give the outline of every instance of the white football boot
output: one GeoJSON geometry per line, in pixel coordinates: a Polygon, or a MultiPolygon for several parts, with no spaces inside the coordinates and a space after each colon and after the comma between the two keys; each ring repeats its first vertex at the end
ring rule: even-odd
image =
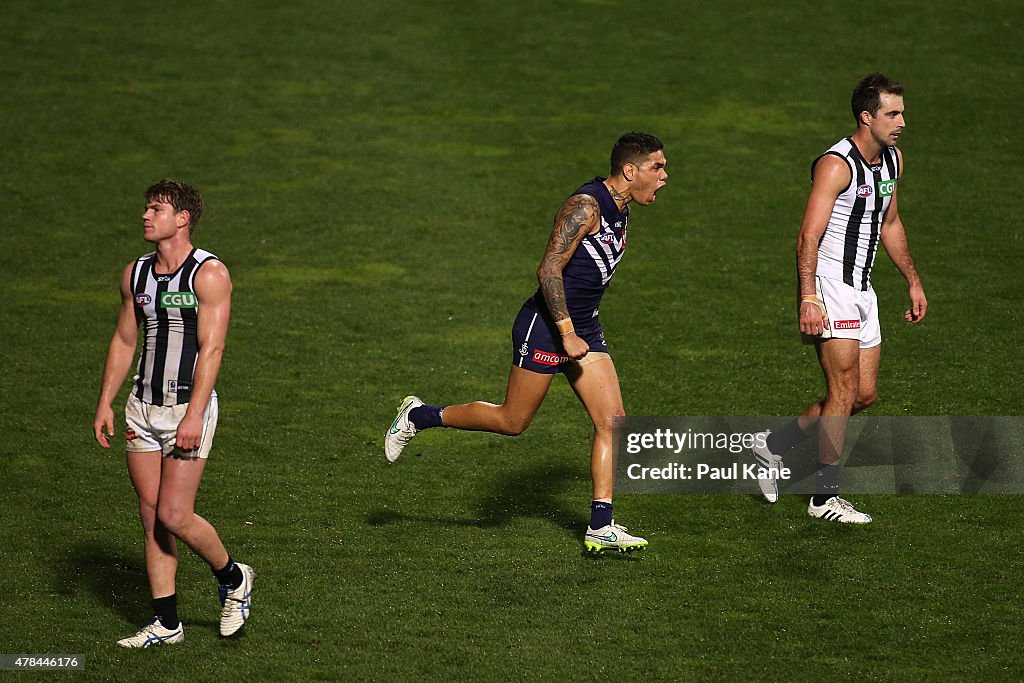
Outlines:
{"type": "Polygon", "coordinates": [[[220,586],[220,595],[222,606],[219,626],[220,634],[225,637],[233,635],[241,629],[251,616],[252,606],[252,595],[255,576],[255,572],[250,566],[240,563],[236,563],[237,567],[241,570],[243,578],[242,582],[235,590],[220,586]]]}
{"type": "Polygon", "coordinates": [[[847,501],[837,496],[833,496],[820,506],[815,506],[812,498],[808,507],[808,515],[816,518],[845,523],[865,524],[872,522],[872,516],[858,511],[847,501]]]}
{"type": "Polygon", "coordinates": [[[400,456],[405,447],[417,432],[415,425],[409,419],[409,413],[412,409],[423,405],[423,401],[414,396],[406,396],[398,408],[398,413],[392,424],[385,435],[385,455],[388,462],[395,462],[400,456]]]}
{"type": "Polygon", "coordinates": [[[185,639],[181,622],[175,629],[168,629],[163,626],[158,617],[154,617],[152,622],[144,626],[134,635],[117,641],[117,645],[127,648],[146,648],[156,645],[181,644],[185,639]]]}
{"type": "Polygon", "coordinates": [[[756,445],[757,441],[765,440],[770,432],[767,431],[755,434],[755,446],[751,449],[760,468],[771,476],[757,478],[757,484],[765,499],[770,503],[776,503],[779,497],[777,477],[773,474],[783,467],[783,461],[782,456],[773,454],[766,445],[762,448],[756,445]]]}
{"type": "Polygon", "coordinates": [[[617,524],[612,519],[612,523],[597,530],[587,527],[584,544],[586,551],[599,553],[605,550],[616,550],[621,553],[643,550],[648,544],[648,540],[628,533],[626,528],[617,524]]]}

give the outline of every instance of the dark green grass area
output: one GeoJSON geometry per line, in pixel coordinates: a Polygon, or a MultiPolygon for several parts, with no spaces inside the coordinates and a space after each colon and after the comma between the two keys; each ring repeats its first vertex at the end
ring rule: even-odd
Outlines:
{"type": "Polygon", "coordinates": [[[878,68],[905,82],[908,125],[899,206],[931,305],[926,322],[905,326],[906,286],[883,254],[874,273],[885,341],[876,415],[1020,415],[1021,232],[1018,219],[1024,91],[1018,45],[1024,11],[1015,2],[774,3],[483,2],[417,3],[100,3],[81,0],[6,7],[0,54],[3,229],[0,233],[0,286],[4,380],[0,385],[0,653],[84,654],[88,669],[62,678],[144,681],[173,674],[200,680],[588,680],[621,677],[684,680],[1019,680],[1023,675],[1019,534],[1024,506],[1018,496],[861,496],[855,501],[877,520],[856,530],[809,520],[802,499],[787,497],[774,507],[745,496],[622,496],[615,516],[652,542],[643,556],[584,558],[579,541],[587,522],[589,420],[560,379],[530,429],[518,439],[444,431],[421,434],[394,467],[383,461],[380,440],[401,397],[413,391],[430,402],[501,401],[509,363],[508,326],[529,293],[555,210],[569,192],[606,168],[611,143],[625,130],[646,129],[665,140],[670,180],[654,205],[635,209],[626,257],[601,309],[628,412],[637,415],[791,415],[823,391],[813,351],[800,345],[793,312],[794,248],[813,158],[853,129],[848,96],[858,77],[878,68]],[[94,402],[118,303],[117,278],[124,265],[150,248],[141,239],[142,190],[163,175],[185,179],[201,188],[208,204],[194,240],[226,261],[235,285],[229,346],[220,378],[221,423],[198,503],[235,556],[258,571],[254,619],[239,639],[219,640],[215,585],[203,563],[183,548],[178,587],[187,644],[159,651],[125,652],[113,644],[149,618],[141,534],[121,452],[100,450],[90,436],[94,402]]]}

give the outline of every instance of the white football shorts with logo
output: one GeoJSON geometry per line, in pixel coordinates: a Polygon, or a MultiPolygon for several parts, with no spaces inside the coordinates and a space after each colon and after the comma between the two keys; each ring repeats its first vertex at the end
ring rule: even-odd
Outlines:
{"type": "Polygon", "coordinates": [[[804,343],[814,343],[826,339],[854,339],[859,341],[859,348],[865,349],[880,345],[882,340],[877,308],[877,298],[872,288],[862,291],[841,281],[821,276],[816,276],[816,292],[825,307],[830,327],[820,336],[802,335],[804,343]]]}
{"type": "Polygon", "coordinates": [[[160,451],[164,457],[174,457],[186,459],[208,458],[211,449],[219,415],[217,392],[212,392],[203,420],[203,430],[199,448],[189,451],[180,450],[175,445],[177,428],[185,414],[189,404],[182,404],[171,406],[163,406],[144,403],[133,394],[129,396],[125,409],[126,427],[126,451],[131,452],[147,452],[160,451]]]}

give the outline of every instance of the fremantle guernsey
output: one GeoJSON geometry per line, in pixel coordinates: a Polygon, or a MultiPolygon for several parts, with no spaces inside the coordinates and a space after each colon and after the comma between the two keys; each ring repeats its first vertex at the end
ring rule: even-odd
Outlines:
{"type": "Polygon", "coordinates": [[[139,258],[134,264],[131,275],[131,287],[134,298],[136,321],[144,323],[144,340],[135,378],[134,395],[144,403],[166,406],[189,403],[191,395],[193,376],[199,349],[197,333],[198,299],[194,290],[194,276],[203,262],[218,259],[212,253],[195,248],[175,272],[168,275],[155,273],[157,254],[153,252],[139,258]]]}
{"type": "Polygon", "coordinates": [[[838,142],[812,163],[811,176],[817,163],[824,155],[834,155],[844,160],[851,171],[851,180],[846,189],[837,196],[831,215],[819,245],[816,275],[842,281],[846,284],[862,291],[870,290],[870,275],[877,251],[881,225],[894,193],[900,172],[899,161],[895,148],[883,147],[879,163],[872,165],[865,160],[850,137],[838,142]]]}
{"type": "MultiPolygon", "coordinates": [[[[584,194],[596,198],[600,209],[600,229],[595,233],[585,237],[570,258],[562,273],[566,304],[575,329],[581,337],[589,330],[600,328],[598,314],[601,299],[612,278],[626,247],[626,242],[629,207],[625,207],[620,211],[604,183],[604,178],[596,177],[575,191],[571,196],[584,194]]],[[[549,316],[542,290],[539,288],[526,305],[549,316]]]]}

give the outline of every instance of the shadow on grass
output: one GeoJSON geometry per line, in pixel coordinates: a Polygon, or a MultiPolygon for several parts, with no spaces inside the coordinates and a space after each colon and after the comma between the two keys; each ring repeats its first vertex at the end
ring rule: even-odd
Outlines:
{"type": "Polygon", "coordinates": [[[106,606],[132,624],[142,623],[151,617],[149,606],[149,588],[145,567],[134,557],[129,557],[117,550],[92,542],[84,542],[71,547],[54,577],[54,590],[58,595],[69,596],[84,592],[90,593],[99,603],[106,606]]]}
{"type": "Polygon", "coordinates": [[[528,468],[506,472],[488,485],[477,506],[478,514],[472,518],[448,518],[424,515],[412,515],[402,512],[380,508],[369,511],[367,522],[373,527],[410,521],[457,526],[484,528],[504,525],[517,518],[537,518],[551,521],[574,537],[582,537],[590,518],[580,512],[566,509],[558,498],[565,488],[567,482],[577,478],[577,468],[568,464],[538,464],[528,468]]]}

